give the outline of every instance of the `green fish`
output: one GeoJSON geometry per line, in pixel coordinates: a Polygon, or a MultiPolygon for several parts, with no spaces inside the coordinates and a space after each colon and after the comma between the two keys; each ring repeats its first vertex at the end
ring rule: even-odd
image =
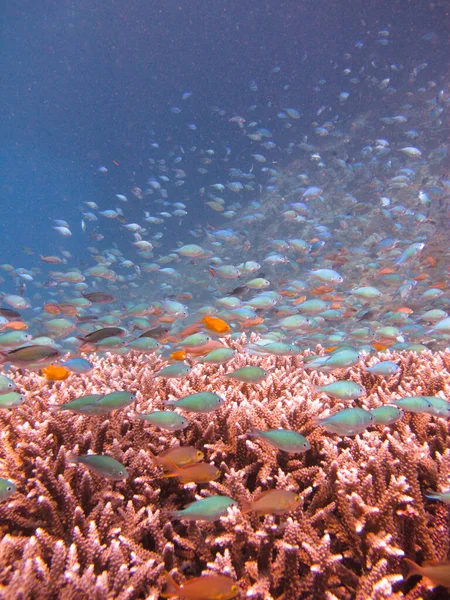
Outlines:
{"type": "Polygon", "coordinates": [[[117,391],[102,396],[97,400],[90,404],[78,408],[81,414],[86,414],[98,416],[99,415],[104,415],[113,410],[116,410],[124,408],[128,406],[136,400],[136,397],[132,394],[126,391],[117,391]]]}
{"type": "Polygon", "coordinates": [[[133,415],[135,419],[148,421],[153,425],[162,429],[165,429],[169,431],[175,431],[184,429],[189,425],[189,421],[184,417],[173,411],[155,411],[150,413],[136,413],[133,415]]]}
{"type": "Polygon", "coordinates": [[[358,398],[367,393],[364,387],[352,381],[342,380],[340,381],[336,381],[324,386],[315,386],[315,391],[324,393],[334,398],[345,400],[349,400],[358,398]]]}
{"type": "Polygon", "coordinates": [[[153,377],[178,378],[182,378],[186,376],[190,371],[191,367],[183,362],[175,362],[162,369],[153,375],[153,377]]]}
{"type": "Polygon", "coordinates": [[[443,502],[448,505],[450,505],[450,490],[441,493],[430,490],[429,489],[427,494],[425,494],[425,497],[434,500],[438,500],[443,502]]]}
{"type": "Polygon", "coordinates": [[[19,331],[14,330],[0,335],[0,348],[12,348],[26,344],[32,340],[32,336],[28,333],[19,330],[19,331]]]}
{"type": "Polygon", "coordinates": [[[291,453],[301,453],[305,452],[311,448],[310,444],[306,438],[298,432],[281,428],[277,429],[261,430],[253,427],[248,433],[248,435],[260,438],[276,448],[291,453]]]}
{"type": "Polygon", "coordinates": [[[401,370],[398,364],[391,361],[383,361],[376,364],[371,367],[362,367],[365,371],[378,376],[388,377],[397,373],[401,370]]]}
{"type": "Polygon", "coordinates": [[[180,408],[188,412],[201,413],[207,413],[217,409],[226,401],[221,397],[214,393],[208,392],[200,392],[198,393],[190,394],[178,400],[170,400],[166,402],[176,408],[180,408]]]}
{"type": "Polygon", "coordinates": [[[420,414],[425,413],[429,414],[433,414],[433,406],[431,402],[423,396],[414,396],[412,397],[406,397],[399,399],[390,401],[392,404],[407,411],[420,414]]]}
{"type": "Polygon", "coordinates": [[[403,411],[396,406],[385,405],[375,408],[370,411],[373,416],[375,420],[374,424],[379,425],[389,425],[399,420],[403,417],[403,411]]]}
{"type": "Polygon", "coordinates": [[[194,347],[202,346],[206,344],[211,341],[211,337],[206,334],[202,333],[195,333],[183,339],[180,343],[180,347],[194,347]]]}
{"type": "Polygon", "coordinates": [[[375,419],[371,413],[361,408],[347,408],[349,409],[344,409],[326,418],[320,419],[314,419],[314,422],[319,425],[324,427],[328,432],[337,434],[343,436],[352,436],[360,433],[366,429],[369,425],[374,424],[375,419]]]}
{"type": "Polygon", "coordinates": [[[106,478],[112,481],[122,481],[128,477],[128,473],[125,467],[121,463],[109,456],[105,455],[96,455],[94,454],[79,456],[70,453],[68,457],[68,462],[70,462],[84,465],[98,475],[106,478]]]}
{"type": "Polygon", "coordinates": [[[18,405],[22,404],[25,400],[25,395],[21,394],[17,392],[12,392],[0,395],[0,408],[11,408],[18,405]]]}
{"type": "Polygon", "coordinates": [[[16,390],[18,388],[17,387],[13,380],[6,376],[0,374],[0,395],[7,394],[16,390]]]}
{"type": "Polygon", "coordinates": [[[0,478],[0,503],[7,500],[15,493],[17,489],[15,484],[9,480],[4,478],[0,478]]]}
{"type": "Polygon", "coordinates": [[[159,349],[161,345],[158,341],[150,337],[140,337],[133,340],[127,344],[128,348],[129,348],[137,352],[145,353],[149,352],[153,352],[159,349]]]}
{"type": "Polygon", "coordinates": [[[98,400],[104,396],[101,394],[91,394],[89,395],[83,396],[76,399],[67,403],[60,405],[51,407],[50,410],[52,412],[56,412],[68,410],[73,412],[77,414],[84,414],[82,409],[88,406],[94,404],[98,400]]]}
{"type": "Polygon", "coordinates": [[[229,374],[225,374],[224,377],[235,379],[238,381],[250,383],[254,383],[262,381],[268,374],[268,372],[261,368],[256,366],[246,366],[238,369],[229,374]]]}
{"type": "Polygon", "coordinates": [[[217,495],[219,496],[213,496],[190,503],[183,510],[178,510],[164,511],[164,514],[180,519],[186,519],[196,521],[201,521],[212,522],[217,520],[221,517],[227,515],[228,509],[233,506],[237,506],[237,502],[230,497],[217,495]]]}
{"type": "Polygon", "coordinates": [[[216,364],[224,364],[233,358],[235,354],[235,350],[228,348],[224,347],[213,350],[207,354],[202,358],[198,360],[199,363],[216,364]]]}

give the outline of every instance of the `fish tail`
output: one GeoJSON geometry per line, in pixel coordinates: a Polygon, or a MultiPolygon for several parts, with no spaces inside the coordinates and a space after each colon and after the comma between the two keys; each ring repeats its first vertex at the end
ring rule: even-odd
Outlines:
{"type": "Polygon", "coordinates": [[[67,454],[66,452],[66,460],[71,463],[79,463],[79,457],[72,452],[68,452],[67,454]]]}
{"type": "Polygon", "coordinates": [[[441,494],[432,490],[427,490],[425,496],[426,498],[434,500],[440,500],[441,496],[441,494]]]}
{"type": "Polygon", "coordinates": [[[171,516],[177,518],[181,517],[180,516],[180,511],[176,510],[164,510],[160,513],[163,514],[167,516],[171,516]]]}
{"type": "Polygon", "coordinates": [[[167,586],[165,591],[160,594],[163,598],[168,598],[181,595],[181,588],[175,581],[171,576],[169,572],[165,571],[166,581],[167,586]]]}
{"type": "Polygon", "coordinates": [[[408,570],[404,578],[405,582],[406,581],[411,577],[418,574],[422,576],[422,570],[420,566],[416,563],[410,559],[404,558],[404,560],[407,564],[408,570]]]}
{"type": "Polygon", "coordinates": [[[247,431],[247,435],[252,436],[252,437],[259,436],[261,432],[262,431],[254,427],[252,427],[247,431]]]}

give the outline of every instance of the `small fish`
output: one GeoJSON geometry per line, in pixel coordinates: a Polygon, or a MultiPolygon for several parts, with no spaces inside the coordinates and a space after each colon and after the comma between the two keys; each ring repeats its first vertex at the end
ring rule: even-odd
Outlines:
{"type": "Polygon", "coordinates": [[[82,292],[82,296],[88,300],[93,303],[103,304],[110,303],[115,301],[115,297],[109,293],[101,292],[94,292],[86,294],[82,292]]]}
{"type": "Polygon", "coordinates": [[[231,327],[225,321],[217,317],[213,316],[204,316],[202,319],[202,323],[204,323],[206,328],[207,329],[221,334],[231,332],[231,327]]]}
{"type": "Polygon", "coordinates": [[[83,396],[63,404],[51,407],[50,410],[52,412],[57,412],[69,410],[77,414],[85,414],[83,411],[84,408],[93,404],[104,396],[101,394],[91,394],[89,395],[83,396]]]}
{"type": "Polygon", "coordinates": [[[205,462],[201,462],[185,466],[181,468],[176,465],[170,460],[169,466],[169,472],[162,476],[165,478],[170,477],[178,477],[182,483],[205,483],[217,480],[220,476],[220,470],[215,466],[205,462]]]}
{"type": "Polygon", "coordinates": [[[235,350],[230,348],[222,347],[211,351],[202,358],[198,360],[199,363],[216,364],[225,364],[233,358],[235,354],[235,350]]]}
{"type": "Polygon", "coordinates": [[[70,370],[63,366],[59,366],[52,364],[44,368],[41,371],[44,377],[49,381],[62,381],[66,379],[70,376],[71,372],[70,370]]]}
{"type": "Polygon", "coordinates": [[[136,419],[150,422],[154,426],[170,431],[176,431],[184,429],[189,426],[189,421],[184,417],[173,411],[155,411],[151,413],[136,413],[133,415],[136,419]]]}
{"type": "Polygon", "coordinates": [[[185,377],[190,371],[191,367],[182,362],[176,362],[162,369],[153,375],[153,377],[175,378],[176,379],[185,377]]]}
{"type": "Polygon", "coordinates": [[[239,594],[239,588],[235,581],[228,577],[223,575],[212,575],[199,577],[187,580],[181,585],[177,584],[167,571],[165,572],[167,583],[166,590],[160,595],[165,598],[179,597],[188,600],[229,600],[235,597],[239,594]]]}
{"type": "Polygon", "coordinates": [[[182,467],[203,461],[204,453],[192,446],[177,446],[164,450],[156,456],[148,449],[148,452],[155,463],[161,466],[166,470],[171,470],[172,464],[176,465],[178,467],[182,467]]]}
{"type": "Polygon", "coordinates": [[[365,371],[378,376],[389,377],[399,372],[400,368],[398,364],[391,361],[383,361],[376,364],[371,367],[362,367],[365,371]]]}
{"type": "Polygon", "coordinates": [[[300,496],[296,493],[288,490],[268,490],[258,495],[253,501],[249,502],[242,500],[242,513],[252,512],[256,512],[258,516],[261,515],[270,514],[281,515],[296,509],[301,500],[300,496]]]}
{"type": "Polygon", "coordinates": [[[91,404],[87,404],[79,409],[82,414],[95,415],[95,416],[107,414],[113,410],[123,409],[128,406],[136,400],[136,397],[132,394],[126,391],[117,391],[102,396],[91,404]]]}
{"type": "Polygon", "coordinates": [[[261,368],[256,366],[246,366],[248,367],[243,367],[236,370],[231,373],[225,374],[224,377],[235,379],[238,381],[249,383],[256,383],[262,381],[268,374],[268,372],[261,368]]]}
{"type": "Polygon", "coordinates": [[[375,408],[370,411],[375,420],[374,424],[379,425],[389,425],[394,423],[399,420],[403,417],[403,411],[396,406],[385,405],[375,408]]]}
{"type": "Polygon", "coordinates": [[[440,585],[450,589],[450,561],[444,561],[440,562],[436,561],[426,561],[420,566],[413,561],[405,558],[405,561],[408,567],[408,571],[404,579],[405,581],[415,575],[419,575],[425,579],[432,586],[440,585]]]}
{"type": "Polygon", "coordinates": [[[363,386],[352,381],[342,380],[340,381],[336,381],[324,386],[315,386],[315,391],[324,393],[334,398],[345,400],[349,400],[358,398],[367,393],[363,386]]]}
{"type": "Polygon", "coordinates": [[[84,338],[80,338],[83,342],[92,344],[96,344],[109,337],[122,337],[127,333],[124,329],[117,327],[107,327],[94,331],[89,334],[87,334],[84,338]]]}
{"type": "Polygon", "coordinates": [[[281,428],[277,429],[261,430],[253,427],[247,434],[254,437],[258,437],[280,450],[290,453],[301,453],[305,452],[311,448],[310,444],[306,438],[298,432],[281,428]]]}
{"type": "Polygon", "coordinates": [[[17,392],[13,391],[13,392],[6,393],[0,395],[0,408],[12,408],[21,404],[26,400],[25,395],[21,394],[17,392]]]}
{"type": "Polygon", "coordinates": [[[326,418],[320,419],[314,419],[314,422],[319,425],[324,427],[328,432],[337,434],[343,436],[352,436],[363,432],[369,425],[374,424],[375,419],[371,413],[361,408],[347,408],[349,409],[344,409],[326,418]]]}
{"type": "Polygon", "coordinates": [[[0,478],[0,503],[5,501],[9,499],[12,495],[16,493],[17,489],[15,484],[9,480],[5,478],[0,478]]]}
{"type": "Polygon", "coordinates": [[[228,509],[233,506],[237,506],[237,502],[228,496],[219,496],[211,496],[188,504],[184,509],[180,510],[163,511],[163,513],[178,519],[184,519],[198,521],[214,522],[222,517],[227,515],[228,509]]]}
{"type": "Polygon", "coordinates": [[[22,346],[6,352],[0,352],[0,364],[9,363],[15,366],[20,367],[42,366],[46,364],[49,364],[58,359],[61,355],[59,350],[51,346],[35,344],[37,345],[22,346]]]}
{"type": "Polygon", "coordinates": [[[81,374],[86,373],[92,370],[93,366],[87,359],[80,357],[74,357],[76,358],[69,359],[59,364],[64,367],[70,371],[76,373],[81,374]]]}
{"type": "Polygon", "coordinates": [[[180,408],[188,412],[192,412],[201,414],[204,413],[208,413],[217,409],[224,404],[225,399],[214,393],[208,392],[200,392],[198,393],[190,394],[178,400],[170,400],[166,402],[175,408],[180,408]]]}
{"type": "Polygon", "coordinates": [[[450,505],[450,490],[441,493],[433,491],[434,490],[428,490],[426,495],[425,493],[425,497],[434,500],[438,500],[443,502],[448,505],[450,505]]]}
{"type": "Polygon", "coordinates": [[[0,374],[0,395],[7,394],[16,390],[18,388],[17,387],[14,381],[8,377],[4,375],[0,374]]]}
{"type": "Polygon", "coordinates": [[[110,456],[93,454],[81,456],[70,453],[67,458],[68,462],[84,465],[98,475],[112,481],[121,481],[127,478],[129,474],[124,466],[119,462],[110,456]]]}

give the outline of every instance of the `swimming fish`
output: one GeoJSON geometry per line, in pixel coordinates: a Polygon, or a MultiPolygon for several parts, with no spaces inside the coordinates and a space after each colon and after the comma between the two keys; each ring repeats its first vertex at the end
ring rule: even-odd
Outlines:
{"type": "Polygon", "coordinates": [[[235,597],[239,594],[239,588],[235,582],[229,577],[222,575],[212,575],[199,577],[186,580],[183,584],[179,585],[175,582],[168,572],[165,572],[167,583],[166,590],[160,594],[165,598],[179,597],[188,600],[229,600],[235,597]]]}
{"type": "Polygon", "coordinates": [[[127,478],[129,474],[124,466],[119,462],[110,456],[104,455],[88,454],[90,455],[77,455],[70,453],[67,458],[68,462],[71,462],[84,465],[98,475],[112,481],[121,481],[127,478]]]}
{"type": "Polygon", "coordinates": [[[42,369],[42,373],[48,381],[62,381],[66,379],[70,376],[71,372],[70,370],[63,366],[59,366],[52,364],[42,369]]]}
{"type": "Polygon", "coordinates": [[[235,379],[241,382],[252,383],[256,383],[262,381],[268,374],[268,372],[261,368],[256,366],[246,366],[248,367],[243,367],[236,370],[231,373],[225,374],[224,377],[235,379]]]}
{"type": "Polygon", "coordinates": [[[175,408],[180,408],[188,412],[200,413],[207,413],[217,409],[224,404],[225,399],[214,393],[210,392],[199,392],[197,393],[191,394],[177,400],[168,400],[166,403],[175,408]]]}
{"type": "Polygon", "coordinates": [[[202,317],[202,321],[207,329],[221,334],[231,332],[231,326],[223,320],[217,317],[213,316],[207,316],[202,317]]]}
{"type": "Polygon", "coordinates": [[[184,466],[181,468],[171,461],[170,461],[168,466],[169,472],[162,476],[164,477],[178,477],[182,483],[187,483],[191,482],[198,483],[205,483],[217,480],[220,476],[220,470],[215,466],[205,462],[201,462],[184,466]]]}
{"type": "Polygon", "coordinates": [[[4,375],[0,374],[0,395],[5,394],[7,394],[16,390],[17,386],[14,381],[10,378],[4,375]]]}
{"type": "Polygon", "coordinates": [[[283,514],[295,510],[301,501],[299,494],[288,490],[283,490],[271,489],[261,493],[253,500],[249,502],[241,499],[242,510],[244,514],[248,512],[256,512],[258,516],[268,514],[282,515],[283,514]]]}
{"type": "Polygon", "coordinates": [[[421,566],[409,559],[405,558],[405,561],[408,567],[408,571],[404,579],[406,581],[411,577],[415,575],[419,575],[427,581],[429,585],[434,586],[441,585],[447,588],[450,588],[450,561],[444,561],[440,562],[436,561],[425,561],[421,566]]]}
{"type": "Polygon", "coordinates": [[[204,453],[193,446],[176,446],[167,449],[159,453],[157,456],[152,453],[150,449],[147,450],[154,462],[167,470],[171,470],[172,465],[176,465],[178,467],[183,467],[195,463],[199,463],[204,457],[204,453]]]}
{"type": "Polygon", "coordinates": [[[53,362],[58,359],[62,355],[58,349],[51,346],[43,345],[30,345],[18,347],[5,353],[0,351],[0,364],[9,363],[18,367],[29,367],[42,366],[53,362]]]}
{"type": "Polygon", "coordinates": [[[349,400],[358,398],[367,393],[363,386],[355,382],[346,380],[342,380],[340,381],[336,381],[324,386],[315,386],[315,391],[324,393],[334,398],[345,400],[349,400]]]}
{"type": "Polygon", "coordinates": [[[134,413],[133,417],[139,420],[149,421],[154,426],[170,431],[176,431],[184,429],[189,426],[189,421],[184,417],[173,411],[154,411],[150,413],[134,413]]]}
{"type": "Polygon", "coordinates": [[[16,493],[17,489],[15,484],[9,480],[5,478],[0,478],[0,503],[7,500],[16,493]]]}
{"type": "Polygon", "coordinates": [[[276,448],[289,453],[301,453],[305,452],[311,448],[310,444],[306,438],[296,431],[279,428],[280,429],[274,429],[262,430],[255,428],[246,433],[248,435],[260,438],[276,448]]]}
{"type": "Polygon", "coordinates": [[[237,506],[237,502],[227,496],[222,496],[211,496],[191,503],[181,510],[164,511],[164,514],[180,519],[184,519],[198,521],[212,522],[219,519],[223,516],[226,516],[229,508],[233,506],[237,506]]]}
{"type": "Polygon", "coordinates": [[[0,395],[0,408],[11,408],[22,404],[26,399],[25,395],[19,393],[15,391],[7,393],[0,395]]]}
{"type": "Polygon", "coordinates": [[[328,432],[337,434],[343,436],[352,436],[363,432],[369,425],[374,424],[375,420],[374,416],[368,411],[361,408],[348,408],[337,412],[330,416],[325,418],[314,419],[314,422],[319,425],[324,427],[328,432]]]}

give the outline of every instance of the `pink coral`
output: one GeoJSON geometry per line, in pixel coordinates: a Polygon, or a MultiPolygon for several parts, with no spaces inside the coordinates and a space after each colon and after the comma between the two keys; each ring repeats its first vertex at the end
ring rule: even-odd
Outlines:
{"type": "Polygon", "coordinates": [[[96,367],[90,374],[51,384],[33,373],[14,372],[15,382],[28,393],[25,404],[1,413],[0,474],[15,481],[19,492],[0,506],[0,598],[120,598],[157,598],[164,585],[164,570],[177,569],[186,578],[209,572],[226,573],[237,580],[243,598],[336,599],[432,598],[421,582],[403,583],[403,555],[418,561],[446,559],[450,545],[446,507],[423,498],[425,489],[446,489],[450,472],[450,438],[445,419],[410,413],[390,427],[373,427],[352,439],[330,435],[314,425],[312,419],[351,405],[372,408],[405,395],[448,395],[450,388],[450,352],[385,355],[401,364],[401,373],[385,381],[362,370],[361,365],[374,362],[369,358],[352,368],[327,375],[306,371],[302,356],[257,358],[240,353],[226,366],[196,365],[183,380],[154,379],[150,376],[164,365],[159,357],[144,358],[133,354],[91,359],[96,367]],[[246,500],[269,488],[292,489],[301,495],[301,506],[283,517],[243,515],[236,507],[214,524],[172,521],[161,511],[182,507],[196,498],[219,493],[246,500]],[[223,473],[217,482],[199,486],[162,478],[146,449],[156,452],[181,443],[201,448],[223,473]],[[163,408],[166,399],[206,390],[225,396],[225,406],[210,415],[188,415],[191,425],[174,435],[132,418],[132,408],[144,412],[163,408]],[[52,407],[89,393],[104,393],[124,389],[137,393],[136,406],[100,418],[51,411],[52,407]],[[313,448],[304,455],[287,455],[245,435],[251,426],[292,428],[306,435],[313,448]],[[129,480],[113,484],[66,460],[69,452],[108,453],[128,467],[129,480]],[[354,402],[334,400],[313,391],[314,385],[327,383],[334,378],[349,378],[365,386],[368,395],[354,402]],[[237,384],[222,375],[246,364],[258,364],[271,373],[259,384],[237,384]]]}

